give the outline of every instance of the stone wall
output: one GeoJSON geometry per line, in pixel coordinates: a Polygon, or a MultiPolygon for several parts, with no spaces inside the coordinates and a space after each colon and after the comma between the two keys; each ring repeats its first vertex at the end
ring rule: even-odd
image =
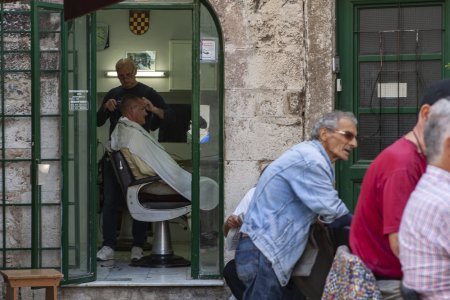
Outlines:
{"type": "Polygon", "coordinates": [[[334,0],[210,0],[220,20],[224,36],[225,52],[225,96],[224,100],[225,120],[225,216],[229,215],[245,193],[256,181],[262,168],[291,146],[307,138],[313,122],[323,113],[332,109],[334,102],[333,91],[334,87],[331,69],[331,61],[334,54],[334,0]]]}

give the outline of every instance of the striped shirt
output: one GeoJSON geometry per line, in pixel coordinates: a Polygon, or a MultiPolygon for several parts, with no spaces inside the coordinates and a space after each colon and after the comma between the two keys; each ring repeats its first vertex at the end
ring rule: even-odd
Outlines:
{"type": "Polygon", "coordinates": [[[400,259],[404,276],[403,281],[405,286],[418,292],[423,299],[450,299],[450,173],[443,169],[428,164],[426,172],[422,177],[410,197],[403,215],[399,233],[400,251],[400,259]]]}

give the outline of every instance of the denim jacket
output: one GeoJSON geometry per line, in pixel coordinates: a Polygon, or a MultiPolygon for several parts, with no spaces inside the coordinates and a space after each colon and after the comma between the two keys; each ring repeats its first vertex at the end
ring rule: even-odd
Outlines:
{"type": "Polygon", "coordinates": [[[348,209],[339,197],[334,186],[334,170],[330,160],[322,144],[316,140],[303,142],[292,147],[269,165],[259,180],[240,232],[246,233],[261,252],[272,264],[273,269],[281,285],[285,286],[289,280],[294,266],[303,252],[306,245],[311,224],[320,216],[321,221],[328,223],[348,213],[348,209]]]}

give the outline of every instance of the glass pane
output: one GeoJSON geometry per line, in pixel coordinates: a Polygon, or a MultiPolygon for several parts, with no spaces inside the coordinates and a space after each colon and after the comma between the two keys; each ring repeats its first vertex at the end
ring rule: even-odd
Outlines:
{"type": "Polygon", "coordinates": [[[200,81],[200,117],[205,121],[204,126],[200,126],[200,174],[201,178],[200,183],[200,228],[201,232],[200,239],[200,249],[201,253],[200,257],[199,275],[216,275],[220,274],[220,266],[219,261],[220,257],[219,240],[219,209],[219,191],[220,171],[219,167],[220,159],[219,155],[221,123],[220,125],[220,100],[218,80],[219,76],[219,61],[218,57],[219,49],[219,44],[218,33],[214,21],[206,8],[202,4],[201,8],[200,29],[201,34],[200,81]],[[208,197],[202,196],[202,189],[206,189],[210,185],[208,197]],[[206,177],[209,179],[203,181],[201,177],[206,177]]]}
{"type": "Polygon", "coordinates": [[[87,60],[88,47],[87,38],[87,17],[85,16],[74,20],[72,25],[70,25],[71,30],[68,36],[70,59],[72,59],[71,65],[75,67],[76,76],[70,77],[74,80],[69,80],[69,91],[75,90],[80,91],[86,97],[82,98],[73,98],[77,101],[86,101],[85,105],[76,106],[71,104],[73,92],[69,92],[68,130],[68,134],[63,136],[67,137],[68,149],[68,169],[66,174],[68,187],[68,217],[69,226],[64,234],[68,234],[69,245],[68,243],[69,253],[64,253],[64,256],[68,254],[69,266],[69,279],[81,276],[92,276],[91,243],[91,236],[94,232],[90,226],[91,223],[86,221],[90,216],[90,204],[92,201],[90,193],[90,161],[89,128],[91,127],[90,120],[90,107],[96,107],[89,104],[88,77],[89,72],[87,60]]]}
{"type": "Polygon", "coordinates": [[[29,33],[9,33],[3,35],[3,46],[5,51],[30,51],[31,49],[31,34],[29,33]]]}
{"type": "Polygon", "coordinates": [[[30,4],[29,4],[31,0],[24,0],[22,1],[12,2],[4,3],[3,5],[3,9],[6,10],[29,10],[31,9],[30,4]]]}
{"type": "Polygon", "coordinates": [[[39,13],[39,30],[43,32],[50,31],[58,31],[58,33],[61,29],[61,13],[57,11],[56,12],[52,11],[42,10],[39,13]]]}
{"type": "Polygon", "coordinates": [[[41,159],[59,159],[61,155],[60,150],[60,142],[61,131],[60,133],[61,126],[60,117],[41,117],[41,159]]]}
{"type": "Polygon", "coordinates": [[[6,159],[18,159],[31,158],[31,144],[32,140],[31,123],[31,118],[27,117],[22,118],[4,118],[5,141],[4,150],[6,159]]]}
{"type": "Polygon", "coordinates": [[[27,72],[18,72],[16,73],[6,73],[4,77],[4,88],[5,96],[4,100],[5,110],[5,114],[10,115],[31,115],[31,98],[32,100],[31,91],[31,73],[27,72]]]}
{"type": "MultiPolygon", "coordinates": [[[[60,208],[61,207],[53,205],[51,206],[45,206],[41,207],[42,223],[41,228],[42,232],[41,238],[42,236],[42,242],[41,246],[44,248],[60,248],[61,227],[60,208]]],[[[57,261],[55,257],[53,260],[54,264],[59,263],[59,259],[60,255],[57,255],[57,261]]]]}
{"type": "Polygon", "coordinates": [[[60,95],[60,73],[42,72],[40,80],[40,107],[41,115],[60,114],[61,110],[59,98],[57,95],[60,95]]]}
{"type": "Polygon", "coordinates": [[[54,51],[59,49],[61,40],[60,33],[41,33],[40,36],[40,49],[43,51],[49,51],[53,50],[54,51]]]}
{"type": "Polygon", "coordinates": [[[434,61],[418,61],[382,62],[368,62],[360,63],[360,81],[359,85],[360,91],[360,106],[373,108],[384,107],[416,107],[419,99],[423,92],[424,88],[434,81],[440,79],[442,64],[439,59],[434,61]]]}
{"type": "MultiPolygon", "coordinates": [[[[61,182],[62,178],[61,161],[41,161],[42,164],[49,164],[49,171],[47,176],[41,180],[45,182],[41,187],[41,200],[43,204],[61,204],[61,196],[62,198],[61,191],[62,184],[61,182]]],[[[58,211],[60,208],[58,205],[57,207],[58,211]]],[[[57,237],[61,237],[58,234],[57,237]]]]}
{"type": "Polygon", "coordinates": [[[30,70],[31,68],[31,57],[30,53],[8,53],[4,54],[4,64],[5,70],[30,70]]]}
{"type": "MultiPolygon", "coordinates": [[[[31,193],[32,189],[31,182],[31,166],[30,162],[12,162],[8,163],[5,163],[5,203],[10,204],[31,204],[31,193]]],[[[21,224],[20,220],[23,220],[17,215],[11,215],[12,221],[17,222],[21,224]]],[[[16,207],[19,209],[21,206],[16,207]]],[[[26,226],[25,224],[22,225],[26,226]]]]}
{"type": "Polygon", "coordinates": [[[2,30],[6,32],[9,31],[30,31],[31,29],[31,15],[28,13],[24,14],[18,13],[11,12],[7,13],[3,13],[2,16],[2,30]]]}
{"type": "Polygon", "coordinates": [[[16,251],[11,250],[10,251],[6,251],[6,268],[11,268],[15,269],[24,268],[31,268],[31,254],[32,254],[31,250],[14,250],[16,251]]]}
{"type": "Polygon", "coordinates": [[[360,10],[360,54],[378,54],[382,55],[391,54],[408,54],[441,53],[442,19],[442,6],[435,6],[425,7],[421,6],[419,7],[389,8],[378,8],[364,9],[360,10]]]}
{"type": "MultiPolygon", "coordinates": [[[[5,214],[6,244],[6,248],[31,248],[31,206],[9,206],[5,208],[5,214]]],[[[23,260],[23,258],[19,258],[18,260],[23,260]]]]}
{"type": "Polygon", "coordinates": [[[58,52],[41,52],[40,62],[41,70],[59,70],[60,68],[60,53],[58,52]]]}
{"type": "Polygon", "coordinates": [[[60,257],[61,259],[60,250],[58,249],[56,250],[42,250],[41,253],[42,260],[41,261],[41,267],[44,268],[49,268],[60,269],[61,264],[60,257]]]}

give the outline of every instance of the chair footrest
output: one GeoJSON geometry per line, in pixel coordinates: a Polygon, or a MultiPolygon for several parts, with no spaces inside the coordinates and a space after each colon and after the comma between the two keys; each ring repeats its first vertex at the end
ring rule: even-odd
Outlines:
{"type": "Polygon", "coordinates": [[[140,204],[142,205],[142,206],[149,209],[172,209],[185,207],[190,205],[183,202],[179,203],[173,202],[165,203],[167,202],[145,202],[140,204]]]}
{"type": "Polygon", "coordinates": [[[174,255],[160,255],[150,254],[152,255],[145,256],[140,259],[136,261],[132,261],[130,265],[132,266],[145,267],[163,268],[174,267],[182,267],[191,265],[190,261],[187,260],[180,256],[174,255]]]}

